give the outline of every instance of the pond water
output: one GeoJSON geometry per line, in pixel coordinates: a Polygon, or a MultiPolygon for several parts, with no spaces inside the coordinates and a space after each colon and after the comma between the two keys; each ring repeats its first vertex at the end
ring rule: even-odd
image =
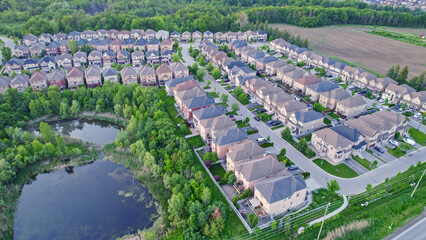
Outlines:
{"type": "MultiPolygon", "coordinates": [[[[48,173],[39,174],[34,179],[23,186],[21,194],[15,215],[14,230],[14,239],[115,239],[124,235],[137,232],[137,230],[151,227],[157,215],[153,200],[147,189],[126,169],[124,165],[102,160],[102,155],[100,159],[91,164],[64,169],[48,173]]],[[[52,125],[61,132],[66,131],[73,137],[81,136],[83,140],[101,144],[109,143],[115,140],[111,128],[118,132],[117,126],[100,125],[105,123],[92,122],[76,123],[72,121],[65,121],[65,126],[59,122],[52,125]],[[75,129],[69,126],[76,126],[75,129]],[[107,133],[102,132],[107,129],[107,133]]]]}

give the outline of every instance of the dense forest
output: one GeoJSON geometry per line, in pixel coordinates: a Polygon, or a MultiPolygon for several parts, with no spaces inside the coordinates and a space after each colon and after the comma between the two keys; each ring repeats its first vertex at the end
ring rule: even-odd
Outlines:
{"type": "Polygon", "coordinates": [[[287,0],[283,1],[273,0],[214,0],[210,1],[198,0],[136,0],[132,1],[116,0],[70,0],[66,1],[38,0],[23,1],[5,0],[0,3],[0,23],[11,23],[9,24],[1,24],[0,29],[1,33],[20,37],[28,33],[39,34],[43,32],[53,33],[62,32],[68,33],[74,30],[82,31],[88,29],[108,29],[127,30],[140,28],[145,29],[150,28],[155,30],[202,31],[209,30],[213,32],[222,31],[238,31],[251,22],[287,23],[305,27],[315,27],[334,24],[369,24],[403,27],[425,27],[426,14],[420,10],[411,10],[407,8],[380,7],[352,0],[341,1],[319,0],[287,0]]]}

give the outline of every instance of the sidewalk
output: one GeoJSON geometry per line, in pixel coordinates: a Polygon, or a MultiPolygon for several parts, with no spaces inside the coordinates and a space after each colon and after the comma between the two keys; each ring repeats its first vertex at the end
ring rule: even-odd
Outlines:
{"type": "Polygon", "coordinates": [[[321,222],[326,219],[328,219],[336,215],[345,209],[348,205],[348,200],[346,196],[342,194],[344,201],[343,205],[336,210],[326,215],[325,218],[323,217],[320,218],[310,222],[311,223],[307,223],[311,226],[317,223],[321,222]]]}

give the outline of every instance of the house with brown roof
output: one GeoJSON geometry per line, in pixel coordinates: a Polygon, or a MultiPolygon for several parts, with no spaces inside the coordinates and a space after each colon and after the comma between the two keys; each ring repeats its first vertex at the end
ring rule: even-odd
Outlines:
{"type": "Polygon", "coordinates": [[[384,92],[388,85],[392,83],[396,85],[398,84],[397,82],[392,79],[388,77],[384,78],[378,78],[370,80],[368,84],[367,88],[373,95],[378,96],[383,92],[384,92]]]}
{"type": "Polygon", "coordinates": [[[372,148],[379,145],[386,145],[390,139],[394,138],[396,132],[400,132],[403,137],[407,132],[407,126],[408,122],[405,117],[399,114],[387,111],[388,110],[384,110],[368,115],[364,115],[359,117],[359,118],[347,121],[344,124],[350,128],[355,129],[363,135],[367,144],[367,148],[372,148]]]}
{"type": "Polygon", "coordinates": [[[361,96],[357,95],[356,96],[350,97],[337,102],[335,111],[339,114],[345,116],[346,118],[350,118],[358,116],[365,112],[367,108],[367,104],[361,96]]]}
{"type": "Polygon", "coordinates": [[[305,95],[306,89],[308,86],[316,84],[322,82],[322,80],[321,78],[314,75],[309,75],[311,76],[306,76],[295,80],[293,84],[293,88],[296,90],[302,91],[300,92],[305,95]]]}
{"type": "Polygon", "coordinates": [[[298,111],[300,112],[304,112],[309,110],[309,107],[305,104],[301,102],[289,101],[288,101],[278,105],[278,106],[276,114],[278,119],[282,121],[283,123],[287,123],[288,119],[290,118],[291,114],[298,111]]]}
{"type": "Polygon", "coordinates": [[[135,52],[131,53],[131,59],[133,67],[138,67],[142,66],[145,61],[145,56],[143,52],[141,51],[133,51],[135,52]]]}
{"type": "Polygon", "coordinates": [[[172,39],[165,39],[159,44],[160,47],[160,51],[170,50],[171,52],[173,49],[173,45],[174,43],[172,39]]]}
{"type": "Polygon", "coordinates": [[[35,44],[30,47],[29,48],[29,52],[32,57],[39,57],[41,56],[43,51],[45,48],[45,46],[38,43],[35,44]]]}
{"type": "Polygon", "coordinates": [[[247,48],[241,50],[240,53],[241,51],[241,60],[246,63],[250,60],[248,60],[249,56],[250,56],[258,52],[258,50],[256,48],[250,46],[246,47],[247,48]]]}
{"type": "Polygon", "coordinates": [[[134,68],[127,66],[120,71],[121,75],[122,84],[125,85],[129,85],[134,83],[138,83],[138,73],[134,68]]]}
{"type": "Polygon", "coordinates": [[[198,128],[201,137],[207,142],[211,141],[213,137],[214,138],[219,135],[220,132],[224,130],[228,130],[232,128],[236,128],[237,127],[235,122],[233,121],[227,116],[223,114],[217,117],[204,119],[199,121],[198,128]]]}
{"type": "MultiPolygon", "coordinates": [[[[308,72],[300,68],[295,68],[295,70],[284,73],[281,75],[283,83],[288,85],[289,86],[293,86],[295,80],[311,75],[308,72]]],[[[278,70],[277,71],[278,73],[278,70]]]]}
{"type": "Polygon", "coordinates": [[[102,64],[102,59],[103,57],[101,52],[96,50],[95,50],[91,52],[88,57],[89,64],[94,65],[101,66],[102,64]]]}
{"type": "Polygon", "coordinates": [[[287,65],[288,64],[284,61],[279,59],[276,61],[274,61],[266,64],[266,75],[270,76],[274,76],[278,74],[277,73],[278,69],[283,67],[287,65]]]}
{"type": "Polygon", "coordinates": [[[85,71],[85,76],[87,87],[93,87],[100,86],[102,85],[101,72],[100,68],[98,66],[94,65],[90,65],[85,71]]]}
{"type": "Polygon", "coordinates": [[[313,131],[323,126],[323,122],[324,118],[323,114],[320,113],[312,110],[308,111],[300,111],[294,112],[290,115],[289,119],[288,124],[292,133],[297,134],[303,133],[309,131],[313,131]]]}
{"type": "Polygon", "coordinates": [[[326,92],[320,93],[319,102],[323,107],[331,109],[335,109],[338,102],[351,97],[351,96],[347,91],[342,88],[336,88],[336,89],[326,92]]]}
{"type": "Polygon", "coordinates": [[[9,77],[5,76],[0,76],[0,92],[1,94],[5,94],[7,90],[8,89],[10,88],[10,84],[12,80],[9,77]]]}
{"type": "Polygon", "coordinates": [[[140,29],[132,29],[130,32],[130,37],[133,39],[137,40],[141,39],[144,33],[144,30],[140,29]]]}
{"type": "Polygon", "coordinates": [[[30,85],[35,91],[39,91],[44,88],[46,88],[48,87],[47,74],[43,71],[36,71],[38,72],[34,72],[29,80],[30,84],[30,85]]]}
{"type": "Polygon", "coordinates": [[[407,85],[406,84],[400,85],[395,84],[391,83],[386,88],[382,96],[383,99],[388,99],[388,102],[396,104],[398,104],[403,97],[405,95],[416,91],[414,89],[407,85]]]}
{"type": "Polygon", "coordinates": [[[156,76],[155,70],[150,67],[146,65],[145,65],[143,66],[142,66],[139,72],[139,77],[141,86],[142,85],[146,85],[148,86],[157,85],[156,76]]]}
{"type": "Polygon", "coordinates": [[[51,72],[47,74],[47,80],[49,84],[49,86],[57,86],[62,90],[64,90],[66,87],[66,82],[65,75],[63,71],[63,70],[56,69],[51,72]]]}
{"type": "Polygon", "coordinates": [[[26,46],[22,45],[18,45],[18,47],[17,45],[13,51],[13,55],[14,53],[15,57],[21,58],[25,58],[30,56],[29,48],[26,46]]]}
{"type": "Polygon", "coordinates": [[[183,63],[179,62],[173,62],[170,66],[171,71],[172,69],[173,74],[173,78],[180,78],[185,77],[189,75],[189,70],[183,63]]]}
{"type": "Polygon", "coordinates": [[[172,79],[173,77],[173,72],[170,67],[165,64],[161,64],[156,70],[156,72],[157,78],[160,84],[161,84],[167,81],[172,79]]]}
{"type": "Polygon", "coordinates": [[[212,147],[212,151],[217,153],[219,159],[222,159],[226,157],[226,153],[228,153],[230,147],[239,144],[243,141],[249,139],[247,133],[243,130],[239,128],[235,128],[226,129],[220,132],[216,135],[212,141],[211,145],[212,147]]]}
{"type": "Polygon", "coordinates": [[[29,81],[29,76],[25,74],[17,74],[10,83],[10,87],[18,90],[18,92],[23,92],[25,89],[26,88],[30,86],[29,81]]]}
{"type": "Polygon", "coordinates": [[[121,50],[121,46],[122,42],[121,40],[116,39],[112,41],[109,45],[109,49],[114,52],[117,53],[121,50]]]}
{"type": "Polygon", "coordinates": [[[160,47],[159,48],[160,41],[158,39],[152,38],[154,39],[149,40],[146,45],[147,51],[154,51],[158,52],[160,47]]]}
{"type": "Polygon", "coordinates": [[[116,69],[112,68],[106,68],[108,69],[104,69],[103,74],[104,81],[110,81],[112,83],[118,83],[119,81],[118,71],[116,69]]]}
{"type": "Polygon", "coordinates": [[[106,35],[107,38],[112,39],[117,39],[118,37],[119,31],[115,29],[111,29],[107,31],[105,35],[106,35]]]}
{"type": "Polygon", "coordinates": [[[72,59],[74,67],[75,66],[83,66],[87,65],[87,53],[85,52],[79,51],[74,54],[72,59]]]}
{"type": "Polygon", "coordinates": [[[422,112],[426,112],[426,91],[423,91],[419,92],[413,92],[405,94],[401,100],[401,103],[406,103],[408,108],[409,109],[410,109],[422,112]]]}
{"type": "Polygon", "coordinates": [[[84,85],[84,72],[81,66],[77,66],[79,67],[73,67],[67,68],[67,72],[66,76],[68,85],[68,88],[76,88],[80,86],[80,85],[84,85]]]}
{"type": "Polygon", "coordinates": [[[291,102],[293,101],[293,97],[283,91],[278,91],[280,92],[276,92],[269,94],[268,93],[265,97],[264,103],[264,107],[268,112],[268,113],[272,114],[277,112],[278,108],[280,105],[290,101],[291,102]]]}
{"type": "Polygon", "coordinates": [[[338,163],[342,161],[351,157],[351,155],[357,155],[364,151],[366,146],[366,142],[364,142],[364,136],[359,132],[344,125],[340,125],[330,128],[322,129],[312,133],[311,143],[317,151],[320,157],[325,157],[330,160],[334,163],[338,163]]]}
{"type": "Polygon", "coordinates": [[[261,79],[262,78],[255,78],[250,81],[246,81],[244,87],[243,85],[243,90],[248,94],[252,95],[256,95],[256,91],[260,89],[261,88],[268,87],[272,87],[275,85],[269,81],[261,79]]]}
{"type": "Polygon", "coordinates": [[[228,152],[226,155],[226,170],[235,172],[235,168],[239,165],[262,157],[266,155],[266,153],[264,149],[260,147],[257,143],[250,139],[246,139],[248,140],[243,140],[240,144],[234,145],[230,147],[228,152]]]}
{"type": "Polygon", "coordinates": [[[180,86],[184,83],[191,81],[195,83],[197,85],[189,85],[186,87],[181,89],[184,90],[190,89],[197,86],[198,84],[196,80],[195,82],[193,75],[189,75],[189,76],[181,78],[175,78],[165,83],[165,89],[167,93],[169,96],[173,96],[174,94],[174,89],[180,86]]]}

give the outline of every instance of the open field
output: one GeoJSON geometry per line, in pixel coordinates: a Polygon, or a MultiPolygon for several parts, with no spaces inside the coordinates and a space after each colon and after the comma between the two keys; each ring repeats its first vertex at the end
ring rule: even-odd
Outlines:
{"type": "MultiPolygon", "coordinates": [[[[341,59],[377,73],[381,75],[385,75],[388,69],[393,65],[399,63],[403,66],[408,64],[409,70],[409,78],[419,74],[426,69],[426,48],[388,38],[366,33],[365,31],[372,31],[373,29],[368,26],[354,26],[350,25],[340,26],[330,26],[319,28],[302,28],[295,26],[283,24],[270,24],[274,27],[278,27],[283,30],[287,30],[293,34],[299,34],[303,39],[308,38],[311,48],[315,50],[341,59]]],[[[396,28],[389,28],[383,27],[384,30],[407,32],[422,34],[426,33],[426,29],[396,28]]]]}

